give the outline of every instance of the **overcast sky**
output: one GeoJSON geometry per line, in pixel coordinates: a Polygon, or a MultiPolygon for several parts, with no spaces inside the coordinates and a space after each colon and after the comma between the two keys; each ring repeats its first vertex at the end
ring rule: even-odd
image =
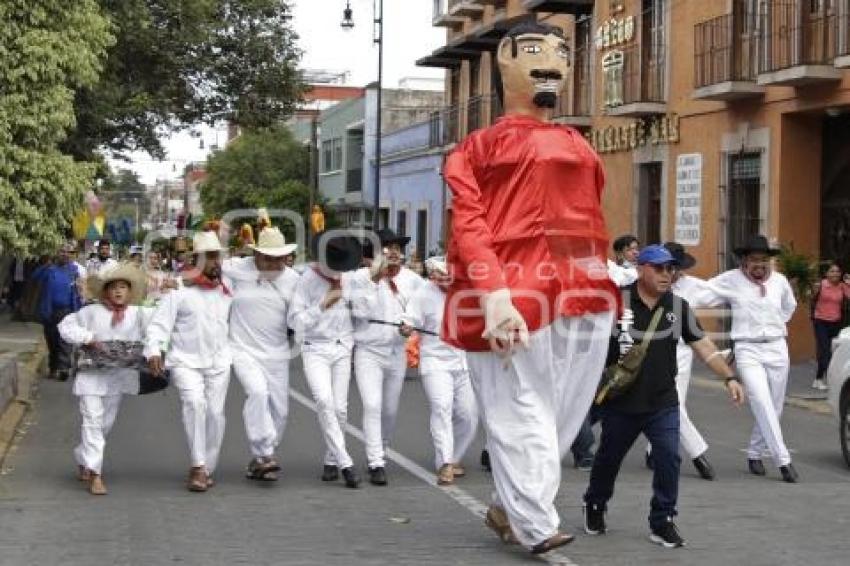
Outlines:
{"type": "MultiPolygon", "coordinates": [[[[303,51],[302,68],[349,72],[348,84],[362,86],[377,79],[377,47],[372,42],[373,0],[351,0],[355,28],[345,32],[340,26],[346,0],[295,0],[293,24],[299,36],[299,45],[303,51]]],[[[384,0],[384,85],[388,88],[396,87],[401,79],[410,77],[443,78],[443,71],[439,69],[416,67],[414,62],[445,43],[445,29],[431,26],[433,0],[384,0]]],[[[134,154],[131,168],[139,173],[144,183],[151,184],[158,178],[177,178],[188,161],[203,161],[212,144],[224,142],[226,132],[223,126],[218,132],[208,128],[200,128],[198,139],[185,132],[170,137],[166,142],[167,160],[163,162],[154,161],[145,153],[134,154]],[[200,139],[204,140],[204,149],[199,148],[200,139]]]]}

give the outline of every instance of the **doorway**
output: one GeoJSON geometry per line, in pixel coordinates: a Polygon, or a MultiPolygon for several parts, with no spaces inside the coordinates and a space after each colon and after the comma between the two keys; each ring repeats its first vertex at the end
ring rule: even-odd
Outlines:
{"type": "Polygon", "coordinates": [[[835,117],[826,117],[823,126],[821,197],[821,216],[820,239],[821,260],[837,260],[845,270],[850,269],[850,114],[845,114],[835,117]]]}
{"type": "Polygon", "coordinates": [[[661,216],[662,194],[662,162],[651,162],[639,165],[638,207],[636,220],[637,236],[642,246],[650,244],[656,244],[661,242],[661,216]]]}

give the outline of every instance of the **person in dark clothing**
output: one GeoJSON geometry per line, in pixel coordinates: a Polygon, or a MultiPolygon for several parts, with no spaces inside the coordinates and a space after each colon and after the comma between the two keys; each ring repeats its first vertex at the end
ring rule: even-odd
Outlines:
{"type": "Polygon", "coordinates": [[[632,345],[641,342],[658,308],[663,310],[634,383],[619,396],[608,399],[598,409],[602,431],[587,490],[584,496],[584,520],[586,533],[596,535],[604,533],[606,505],[613,495],[615,481],[623,459],[641,432],[652,442],[654,463],[653,490],[649,520],[651,541],[667,548],[682,547],[685,543],[673,521],[676,511],[680,465],[679,448],[679,403],[675,380],[677,372],[676,347],[680,338],[690,345],[712,370],[726,380],[726,386],[733,403],[740,405],[744,395],[740,382],[710,339],[706,337],[698,321],[685,300],[673,294],[670,289],[677,262],[667,249],[657,244],[643,248],[638,257],[638,280],[624,290],[623,313],[618,325],[618,332],[611,338],[606,366],[614,364],[632,345]]]}
{"type": "Polygon", "coordinates": [[[71,347],[61,339],[58,330],[58,325],[65,316],[80,309],[82,305],[79,289],[80,272],[76,264],[70,261],[71,245],[61,247],[55,263],[42,266],[33,272],[32,280],[41,285],[38,313],[39,319],[42,324],[49,354],[48,359],[49,363],[50,377],[64,381],[68,378],[71,361],[71,347]]]}

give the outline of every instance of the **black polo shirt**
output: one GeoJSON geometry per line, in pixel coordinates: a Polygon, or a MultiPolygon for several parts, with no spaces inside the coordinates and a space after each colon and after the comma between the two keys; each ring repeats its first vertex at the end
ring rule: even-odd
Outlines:
{"type": "MultiPolygon", "coordinates": [[[[677,369],[676,347],[680,338],[687,344],[704,338],[704,332],[687,301],[669,291],[660,297],[655,309],[662,308],[664,313],[653,336],[637,378],[630,388],[620,396],[606,402],[605,406],[629,413],[647,413],[678,405],[678,396],[675,384],[677,369]]],[[[643,301],[637,291],[637,281],[631,285],[623,288],[625,308],[630,308],[635,320],[629,332],[635,344],[640,343],[654,313],[643,301]]],[[[622,330],[618,319],[609,346],[606,367],[616,362],[619,356],[619,346],[618,339],[622,330]]]]}

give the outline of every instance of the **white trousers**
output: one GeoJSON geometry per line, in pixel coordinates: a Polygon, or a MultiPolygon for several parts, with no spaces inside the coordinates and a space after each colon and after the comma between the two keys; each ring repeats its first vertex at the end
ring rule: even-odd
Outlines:
{"type": "Polygon", "coordinates": [[[350,348],[341,344],[329,344],[325,345],[305,345],[302,353],[305,375],[316,405],[316,413],[326,446],[324,465],[334,465],[343,469],[353,465],[353,461],[346,447],[344,431],[347,423],[348,394],[351,375],[351,365],[352,353],[350,348]]]}
{"type": "Polygon", "coordinates": [[[235,353],[233,361],[233,371],[245,390],[246,398],[243,410],[243,419],[252,457],[272,457],[285,431],[288,413],[289,365],[288,360],[276,361],[258,360],[244,353],[235,353]]]}
{"type": "Polygon", "coordinates": [[[225,428],[225,419],[224,408],[230,376],[230,366],[223,368],[199,369],[176,367],[171,369],[172,380],[180,395],[183,423],[189,447],[192,467],[204,466],[211,475],[216,468],[225,428]]]}
{"type": "Polygon", "coordinates": [[[736,361],[739,373],[745,387],[755,422],[751,435],[748,451],[748,459],[760,459],[770,453],[777,467],[791,463],[791,457],[784,440],[780,424],[780,420],[784,404],[789,368],[789,361],[786,341],[782,339],[767,343],[753,343],[737,342],[735,346],[736,361]]]}
{"type": "Polygon", "coordinates": [[[388,348],[382,353],[357,347],[354,354],[354,361],[356,380],[363,407],[363,430],[365,438],[367,461],[370,468],[385,467],[384,448],[389,443],[394,431],[398,407],[406,370],[406,357],[404,345],[388,348]]]}
{"type": "MultiPolygon", "coordinates": [[[[679,402],[680,428],[680,445],[689,458],[693,460],[707,451],[708,445],[689,417],[686,406],[686,400],[692,373],[693,351],[690,346],[684,346],[680,344],[677,348],[677,373],[675,381],[679,402]]],[[[651,445],[647,443],[647,452],[651,452],[651,445]]]]}
{"type": "Polygon", "coordinates": [[[430,405],[430,428],[435,450],[435,467],[438,471],[442,465],[460,463],[475,435],[478,424],[478,411],[468,372],[464,370],[447,371],[434,370],[423,372],[421,377],[423,386],[430,405]]]}
{"type": "Polygon", "coordinates": [[[82,418],[80,443],[74,448],[74,456],[77,464],[86,468],[97,474],[101,474],[106,437],[109,433],[117,416],[121,401],[121,394],[104,396],[96,395],[80,395],[79,400],[79,408],[82,418]]]}
{"type": "Polygon", "coordinates": [[[502,359],[492,352],[468,352],[467,356],[472,382],[485,427],[495,486],[494,503],[503,506],[519,542],[530,548],[558,532],[559,519],[554,503],[561,477],[561,456],[567,452],[588,412],[600,380],[608,347],[613,316],[610,312],[579,317],[563,318],[531,335],[529,348],[515,352],[506,369],[502,359]]]}

